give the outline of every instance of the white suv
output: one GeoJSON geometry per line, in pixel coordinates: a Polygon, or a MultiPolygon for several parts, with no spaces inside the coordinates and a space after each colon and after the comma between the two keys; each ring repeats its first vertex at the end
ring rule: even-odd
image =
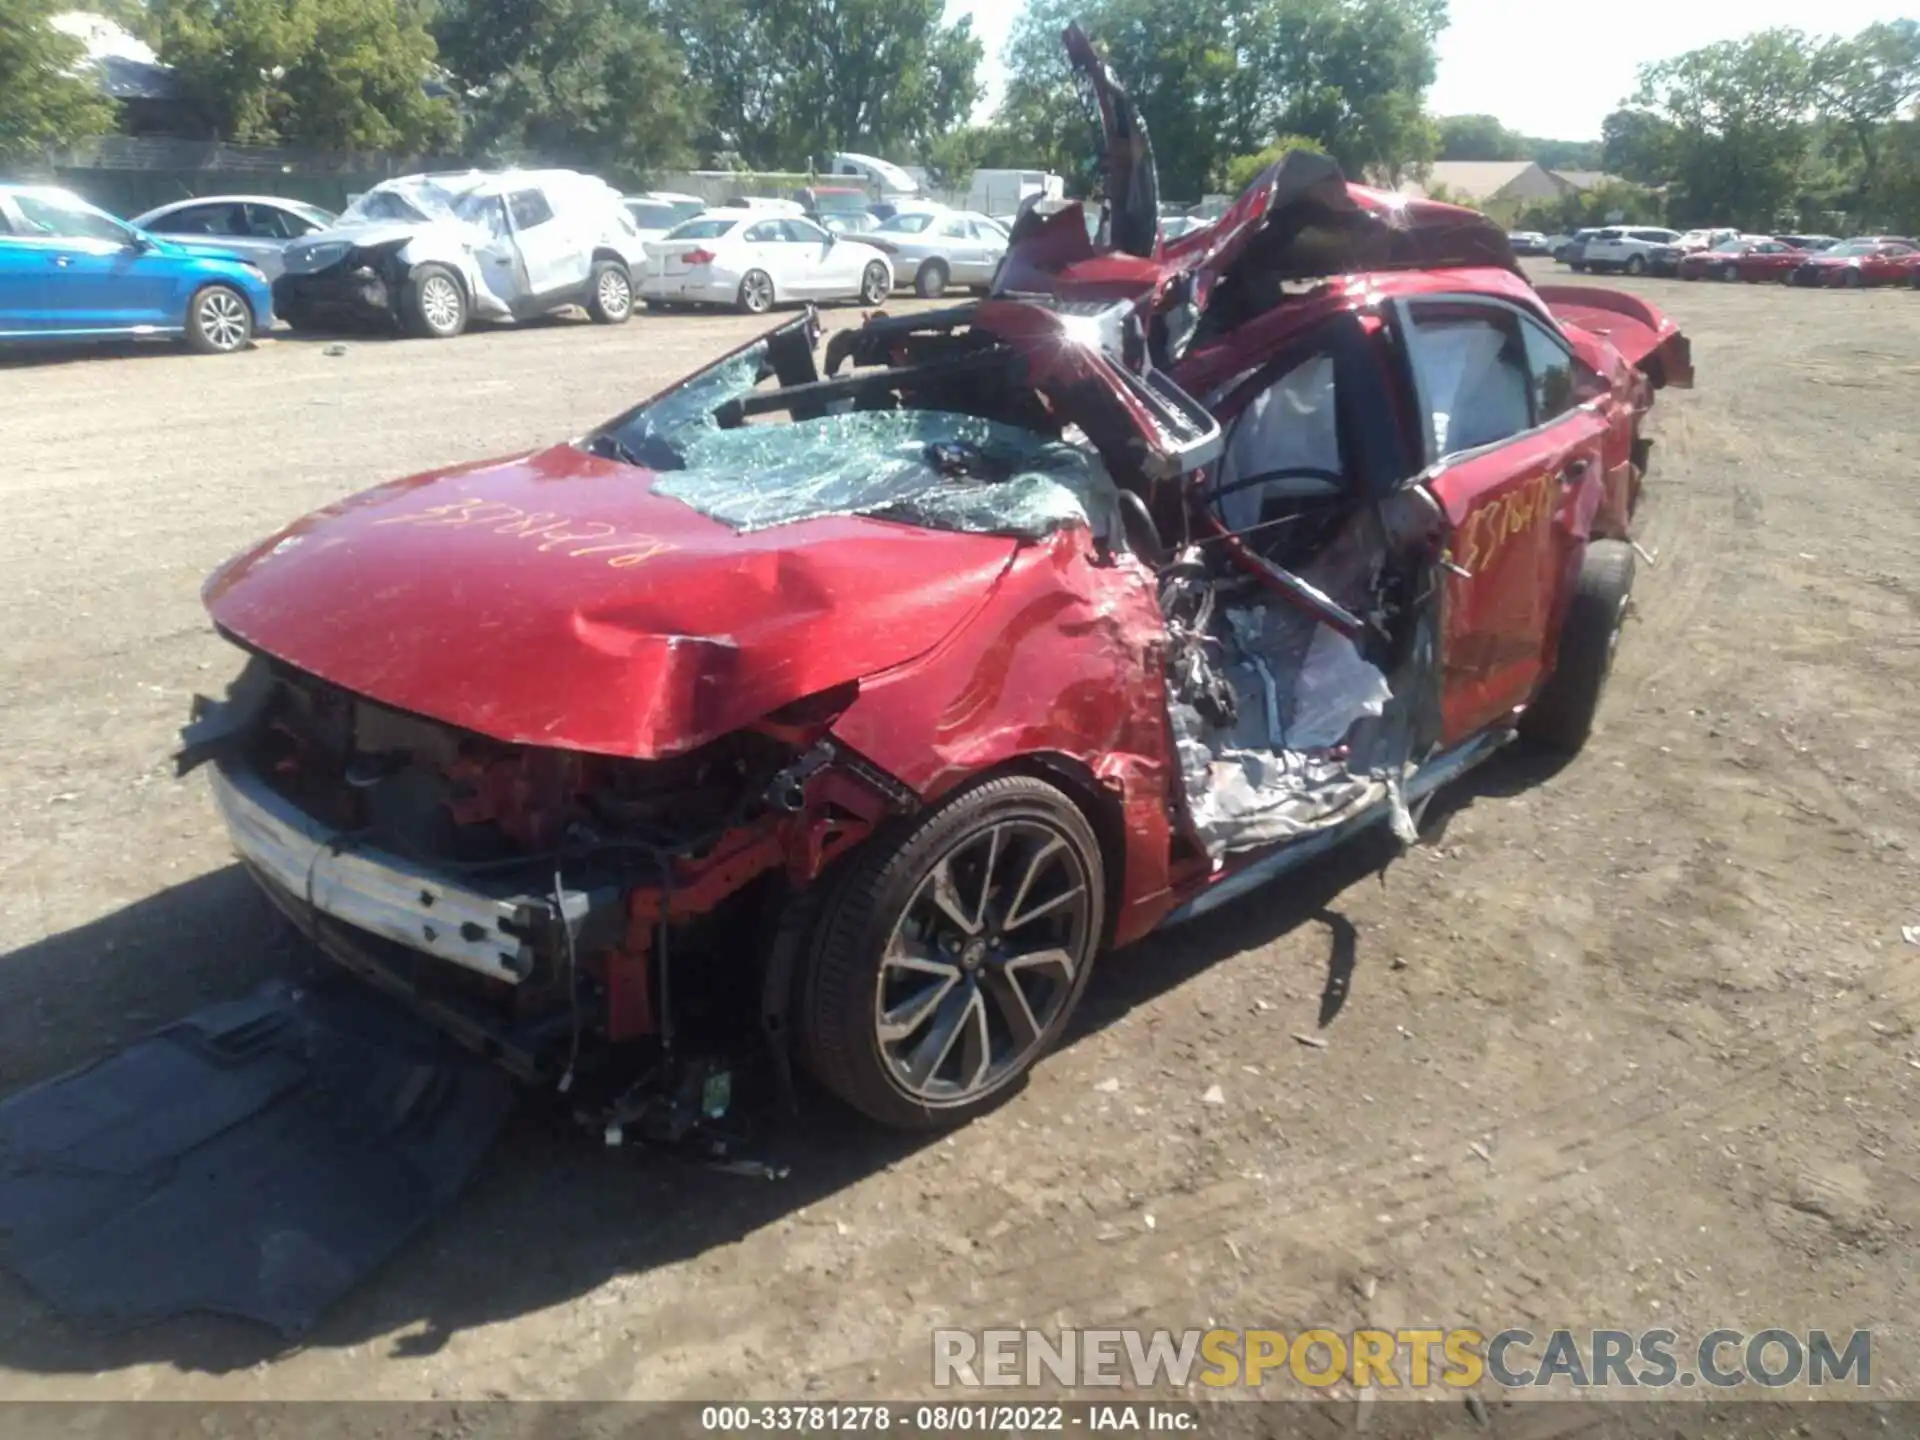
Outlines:
{"type": "Polygon", "coordinates": [[[464,331],[471,317],[508,323],[578,304],[598,323],[623,324],[633,311],[634,273],[646,267],[645,246],[617,191],[599,179],[568,170],[531,170],[418,175],[385,180],[357,198],[332,226],[307,236],[284,251],[284,271],[274,283],[275,312],[296,329],[317,328],[331,317],[396,323],[403,332],[429,338],[450,338],[464,331]]]}
{"type": "Polygon", "coordinates": [[[1582,266],[1597,273],[1620,271],[1635,276],[1644,274],[1651,268],[1654,251],[1662,247],[1671,246],[1679,239],[1679,233],[1666,228],[1613,226],[1599,230],[1587,241],[1582,259],[1582,266]]]}

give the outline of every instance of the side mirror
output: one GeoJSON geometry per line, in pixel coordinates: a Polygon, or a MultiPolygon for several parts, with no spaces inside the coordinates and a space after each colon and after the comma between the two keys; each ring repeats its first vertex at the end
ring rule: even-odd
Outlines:
{"type": "Polygon", "coordinates": [[[130,230],[123,248],[128,252],[134,254],[144,253],[154,248],[154,242],[151,237],[138,230],[130,230]]]}

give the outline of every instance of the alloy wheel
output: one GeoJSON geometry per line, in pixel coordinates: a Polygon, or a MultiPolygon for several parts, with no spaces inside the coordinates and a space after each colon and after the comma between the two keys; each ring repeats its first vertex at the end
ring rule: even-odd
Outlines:
{"type": "Polygon", "coordinates": [[[869,264],[864,274],[861,296],[863,303],[871,306],[881,304],[886,298],[888,287],[885,269],[877,262],[869,264]]]}
{"type": "Polygon", "coordinates": [[[760,314],[770,310],[774,303],[774,288],[770,277],[759,271],[752,271],[744,278],[742,284],[742,306],[751,313],[760,314]]]}
{"type": "Polygon", "coordinates": [[[1096,938],[1088,875],[1074,846],[1053,826],[1038,819],[1009,819],[962,837],[930,868],[896,922],[881,959],[872,1018],[880,1053],[897,1086],[921,1101],[950,1107],[991,1089],[1038,1051],[1075,991],[1075,980],[1091,960],[1096,938]]]}
{"type": "Polygon", "coordinates": [[[597,287],[597,297],[602,311],[610,317],[617,318],[629,313],[632,303],[631,285],[625,275],[616,268],[608,268],[600,277],[597,287]]]}
{"type": "Polygon", "coordinates": [[[217,289],[206,292],[199,304],[200,328],[210,348],[223,352],[237,349],[248,339],[250,320],[243,302],[231,292],[217,289]]]}
{"type": "Polygon", "coordinates": [[[445,334],[455,329],[461,320],[462,302],[457,286],[446,276],[436,274],[428,276],[420,290],[421,311],[429,326],[437,333],[445,334]]]}

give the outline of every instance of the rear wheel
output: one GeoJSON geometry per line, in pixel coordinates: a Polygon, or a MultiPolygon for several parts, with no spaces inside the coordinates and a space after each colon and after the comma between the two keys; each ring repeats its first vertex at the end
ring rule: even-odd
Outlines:
{"type": "Polygon", "coordinates": [[[461,335],[468,323],[468,307],[465,293],[459,281],[449,269],[436,264],[426,264],[417,268],[407,280],[401,299],[401,319],[407,333],[418,338],[447,339],[461,335]]]}
{"type": "Polygon", "coordinates": [[[762,270],[750,270],[742,279],[737,298],[737,307],[744,313],[755,315],[766,314],[775,304],[775,289],[770,276],[762,270]]]}
{"type": "Polygon", "coordinates": [[[1085,988],[1103,929],[1105,897],[1101,848],[1085,816],[1063,792],[1036,777],[1008,775],[965,790],[873,850],[842,881],[823,917],[800,1007],[803,1054],[823,1085],[856,1109],[890,1127],[921,1130],[960,1124],[1004,1098],[1059,1036],[1085,988]]]}
{"type": "Polygon", "coordinates": [[[937,298],[944,294],[949,284],[949,270],[943,261],[935,259],[923,263],[915,277],[915,293],[922,298],[930,299],[937,298]]]}
{"type": "Polygon", "coordinates": [[[1576,753],[1588,739],[1618,643],[1635,574],[1635,551],[1625,541],[1596,539],[1588,544],[1562,626],[1554,670],[1520,720],[1519,731],[1524,740],[1546,750],[1564,754],[1576,753]]]}
{"type": "Polygon", "coordinates": [[[586,310],[593,322],[604,324],[621,324],[631,317],[633,306],[633,294],[630,274],[625,264],[608,259],[596,262],[590,275],[586,310]]]}
{"type": "Polygon", "coordinates": [[[1730,282],[1736,278],[1736,272],[1731,264],[1723,263],[1716,268],[1715,278],[1724,283],[1730,282]]]}
{"type": "Polygon", "coordinates": [[[206,354],[228,354],[244,349],[253,337],[253,318],[250,305],[241,293],[225,285],[210,285],[196,292],[189,303],[185,328],[185,341],[191,351],[206,354]]]}
{"type": "Polygon", "coordinates": [[[1577,273],[1584,273],[1588,268],[1586,263],[1578,261],[1571,261],[1570,268],[1577,273]]]}

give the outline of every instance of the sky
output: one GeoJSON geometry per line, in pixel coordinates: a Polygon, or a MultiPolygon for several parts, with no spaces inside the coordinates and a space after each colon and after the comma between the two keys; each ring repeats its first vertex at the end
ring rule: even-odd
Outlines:
{"type": "MultiPolygon", "coordinates": [[[[1427,104],[1435,114],[1493,113],[1510,129],[1545,139],[1597,139],[1604,116],[1635,88],[1638,65],[1777,24],[1796,27],[1814,34],[1852,34],[1874,22],[1894,20],[1913,7],[1883,0],[1746,0],[1730,5],[1671,0],[1614,0],[1586,9],[1563,2],[1531,6],[1516,0],[1451,0],[1451,24],[1439,41],[1439,72],[1427,104]]],[[[1001,87],[1000,52],[1024,0],[949,0],[949,18],[970,14],[987,50],[988,95],[979,118],[991,112],[1001,87]]]]}

